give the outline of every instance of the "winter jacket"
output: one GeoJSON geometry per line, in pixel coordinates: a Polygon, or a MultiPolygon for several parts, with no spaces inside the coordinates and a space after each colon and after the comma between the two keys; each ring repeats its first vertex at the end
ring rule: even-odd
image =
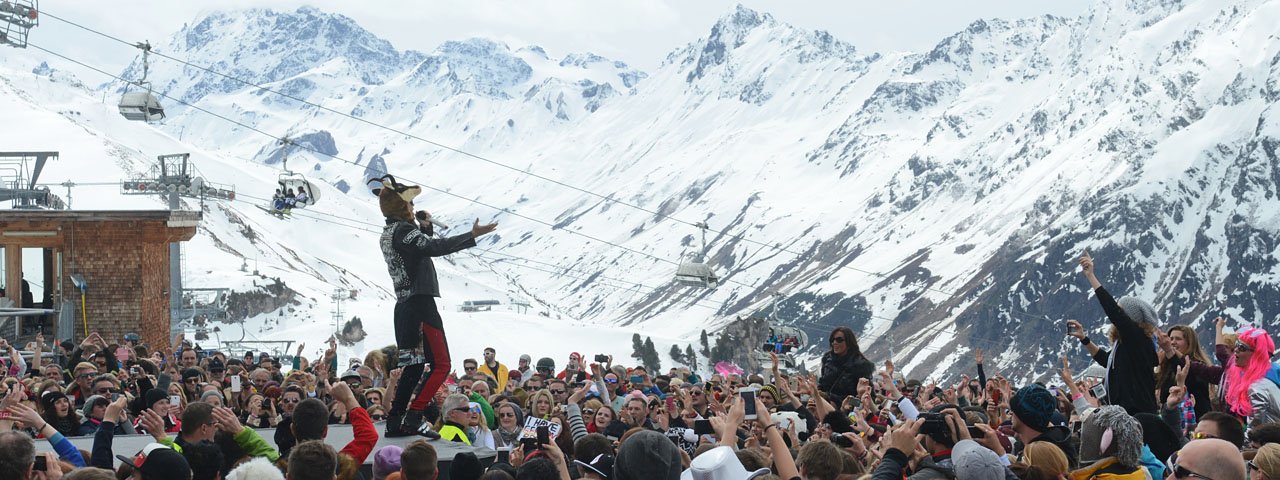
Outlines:
{"type": "MultiPolygon", "coordinates": [[[[890,448],[885,454],[880,463],[872,473],[872,480],[900,480],[904,478],[903,473],[909,465],[909,457],[903,452],[895,448],[890,448]]],[[[905,478],[911,480],[941,480],[956,479],[955,474],[949,458],[941,461],[936,461],[932,458],[926,458],[920,462],[918,470],[905,478]]]]}
{"type": "Polygon", "coordinates": [[[440,434],[442,440],[453,442],[460,442],[470,446],[472,443],[467,436],[465,428],[459,425],[447,421],[440,429],[438,433],[440,434]]]}
{"type": "Polygon", "coordinates": [[[1093,479],[1102,480],[1147,480],[1147,473],[1143,468],[1127,467],[1120,465],[1114,457],[1109,457],[1098,461],[1089,467],[1076,471],[1070,472],[1067,477],[1068,480],[1089,480],[1093,479]]]}
{"type": "MultiPolygon", "coordinates": [[[[1079,448],[1077,441],[1072,435],[1069,428],[1061,426],[1052,426],[1030,442],[1032,443],[1044,441],[1053,444],[1063,451],[1068,460],[1069,468],[1079,468],[1078,454],[1079,448]]],[[[1023,462],[1022,453],[1025,449],[1025,446],[1019,449],[1018,461],[1023,462]]]]}
{"type": "Polygon", "coordinates": [[[1265,377],[1254,382],[1249,388],[1249,397],[1253,408],[1253,412],[1248,419],[1247,424],[1250,429],[1267,423],[1280,422],[1280,386],[1265,377]]]}
{"type": "MultiPolygon", "coordinates": [[[[79,426],[78,436],[88,436],[95,435],[100,426],[102,421],[89,417],[84,419],[79,426]]],[[[136,434],[131,425],[127,423],[122,424],[115,424],[113,433],[117,435],[136,434]]]]}
{"type": "Polygon", "coordinates": [[[442,239],[432,238],[432,229],[429,223],[426,227],[419,227],[410,222],[396,219],[388,219],[380,240],[380,246],[390,274],[392,278],[398,302],[403,302],[414,295],[440,296],[436,271],[430,258],[448,255],[475,246],[475,240],[470,231],[459,235],[442,239]]]}
{"type": "Polygon", "coordinates": [[[507,367],[503,364],[499,362],[494,362],[498,364],[495,368],[491,368],[486,364],[482,363],[478,368],[478,372],[495,379],[497,385],[496,392],[505,392],[505,387],[509,379],[509,372],[507,367]]]}
{"type": "Polygon", "coordinates": [[[870,380],[874,370],[874,365],[862,355],[849,353],[842,356],[837,356],[829,351],[823,355],[821,363],[822,367],[821,374],[818,383],[819,390],[828,394],[837,402],[847,396],[856,395],[857,386],[860,378],[866,378],[870,380]]]}
{"type": "Polygon", "coordinates": [[[1139,324],[1130,318],[1104,287],[1097,287],[1095,293],[1106,314],[1119,333],[1119,341],[1113,345],[1113,352],[1101,348],[1094,357],[1095,362],[1107,369],[1107,399],[1109,404],[1121,406],[1131,415],[1142,413],[1158,414],[1154,371],[1158,362],[1155,343],[1143,330],[1139,324]],[[1111,360],[1110,355],[1117,355],[1111,360]]]}

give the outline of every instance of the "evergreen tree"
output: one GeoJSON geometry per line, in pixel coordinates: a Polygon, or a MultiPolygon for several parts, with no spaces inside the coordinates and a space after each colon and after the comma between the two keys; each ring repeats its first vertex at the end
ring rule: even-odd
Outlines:
{"type": "Polygon", "coordinates": [[[643,364],[652,375],[656,375],[661,366],[660,358],[655,346],[650,337],[646,337],[643,346],[642,355],[641,359],[643,364]]]}
{"type": "Polygon", "coordinates": [[[692,368],[696,368],[697,364],[697,357],[695,352],[691,344],[686,346],[684,357],[685,355],[684,363],[692,368]]]}
{"type": "Polygon", "coordinates": [[[679,363],[687,363],[683,358],[683,354],[680,348],[676,344],[672,344],[669,354],[672,360],[679,363]]]}
{"type": "Polygon", "coordinates": [[[643,341],[641,337],[638,333],[634,333],[632,339],[632,344],[633,352],[631,356],[633,358],[642,358],[644,350],[644,345],[643,341]]]}
{"type": "Polygon", "coordinates": [[[711,355],[711,349],[709,345],[709,341],[707,332],[704,328],[701,332],[700,338],[701,352],[703,356],[710,357],[711,355]]]}

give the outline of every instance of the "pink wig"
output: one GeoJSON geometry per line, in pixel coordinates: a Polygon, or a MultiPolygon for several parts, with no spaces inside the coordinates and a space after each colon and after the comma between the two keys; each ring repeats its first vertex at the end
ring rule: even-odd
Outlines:
{"type": "Polygon", "coordinates": [[[1275,350],[1275,346],[1272,338],[1266,331],[1260,328],[1249,328],[1238,333],[1239,341],[1244,343],[1252,349],[1252,355],[1245,368],[1238,367],[1234,359],[1227,366],[1226,377],[1228,381],[1228,390],[1226,398],[1232,412],[1246,417],[1252,415],[1253,409],[1249,396],[1249,388],[1255,382],[1264,378],[1271,367],[1271,358],[1275,350]]]}

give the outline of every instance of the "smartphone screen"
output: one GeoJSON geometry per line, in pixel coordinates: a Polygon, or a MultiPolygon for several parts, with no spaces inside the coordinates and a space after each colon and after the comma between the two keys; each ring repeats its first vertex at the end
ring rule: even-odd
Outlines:
{"type": "Polygon", "coordinates": [[[639,384],[643,383],[643,377],[639,375],[632,375],[630,378],[630,382],[633,384],[639,384]]]}
{"type": "Polygon", "coordinates": [[[511,447],[502,447],[497,449],[497,457],[496,462],[498,463],[509,464],[510,455],[511,447]]]}
{"type": "Polygon", "coordinates": [[[753,420],[757,418],[756,402],[755,397],[756,390],[751,388],[739,389],[739,393],[744,404],[745,417],[742,417],[746,420],[753,420]]]}

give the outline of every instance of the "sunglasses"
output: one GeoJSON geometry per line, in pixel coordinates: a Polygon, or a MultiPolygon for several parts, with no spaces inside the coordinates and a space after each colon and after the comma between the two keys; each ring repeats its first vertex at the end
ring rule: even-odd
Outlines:
{"type": "Polygon", "coordinates": [[[1166,463],[1167,466],[1173,473],[1174,478],[1182,479],[1187,478],[1198,478],[1204,480],[1213,480],[1212,478],[1198,473],[1179,465],[1178,463],[1179,452],[1174,452],[1169,458],[1166,463]]]}
{"type": "Polygon", "coordinates": [[[560,389],[550,389],[548,390],[551,394],[556,395],[558,395],[566,393],[566,390],[560,389]]]}
{"type": "Polygon", "coordinates": [[[116,393],[116,389],[112,388],[103,388],[95,390],[97,394],[102,395],[116,393]]]}
{"type": "Polygon", "coordinates": [[[464,367],[465,372],[466,371],[473,371],[477,370],[477,367],[469,366],[464,367]]]}
{"type": "Polygon", "coordinates": [[[1219,438],[1215,435],[1203,432],[1192,432],[1191,437],[1193,439],[1216,439],[1219,438]]]}
{"type": "Polygon", "coordinates": [[[843,343],[845,342],[845,338],[843,337],[834,337],[830,339],[830,343],[843,343]]]}
{"type": "Polygon", "coordinates": [[[386,419],[386,415],[380,414],[374,414],[376,415],[371,415],[371,419],[375,421],[381,421],[386,419]]]}
{"type": "Polygon", "coordinates": [[[1237,344],[1234,349],[1234,351],[1239,352],[1249,352],[1254,350],[1242,342],[1241,343],[1237,343],[1237,344]]]}
{"type": "Polygon", "coordinates": [[[615,384],[619,381],[617,379],[607,378],[606,377],[605,382],[611,384],[615,384]]]}
{"type": "Polygon", "coordinates": [[[582,411],[583,415],[593,415],[595,412],[595,410],[591,409],[585,409],[582,411]]]}
{"type": "Polygon", "coordinates": [[[516,416],[514,412],[501,412],[498,414],[499,418],[515,418],[516,416]]]}
{"type": "Polygon", "coordinates": [[[1256,464],[1251,460],[1246,462],[1246,466],[1248,470],[1260,470],[1256,464]]]}
{"type": "Polygon", "coordinates": [[[284,398],[279,401],[280,403],[285,404],[295,404],[300,402],[300,400],[295,398],[284,398]]]}
{"type": "Polygon", "coordinates": [[[468,407],[461,407],[453,409],[453,411],[464,412],[468,413],[472,410],[471,409],[468,405],[468,407]]]}
{"type": "Polygon", "coordinates": [[[86,379],[94,377],[97,374],[89,372],[91,373],[83,373],[77,376],[77,378],[82,379],[86,379]]]}
{"type": "Polygon", "coordinates": [[[186,383],[193,384],[200,382],[198,378],[192,377],[194,378],[189,378],[183,381],[186,383]]]}

